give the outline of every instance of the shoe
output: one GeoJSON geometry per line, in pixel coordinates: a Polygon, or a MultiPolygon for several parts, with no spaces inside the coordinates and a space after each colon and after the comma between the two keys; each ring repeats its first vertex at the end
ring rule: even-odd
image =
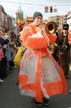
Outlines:
{"type": "Polygon", "coordinates": [[[1,79],[0,80],[1,83],[5,81],[1,79]]]}
{"type": "Polygon", "coordinates": [[[64,77],[67,79],[70,79],[70,76],[68,75],[64,77]]]}
{"type": "Polygon", "coordinates": [[[42,106],[42,103],[40,102],[35,101],[37,100],[33,100],[33,104],[37,106],[42,106]]]}
{"type": "Polygon", "coordinates": [[[49,103],[49,99],[45,98],[43,98],[43,105],[48,105],[49,103]]]}
{"type": "Polygon", "coordinates": [[[69,94],[71,94],[71,88],[69,91],[69,94]]]}
{"type": "Polygon", "coordinates": [[[19,84],[18,80],[16,83],[17,87],[19,84]]]}

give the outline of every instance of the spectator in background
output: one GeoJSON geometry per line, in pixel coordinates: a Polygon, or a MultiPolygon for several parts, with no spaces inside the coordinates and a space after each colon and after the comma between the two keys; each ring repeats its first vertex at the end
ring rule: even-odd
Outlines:
{"type": "Polygon", "coordinates": [[[0,82],[3,82],[3,77],[2,66],[1,68],[2,64],[2,60],[4,57],[3,49],[1,43],[0,44],[0,82]]]}
{"type": "Polygon", "coordinates": [[[69,60],[69,71],[71,71],[71,30],[69,30],[68,35],[68,41],[70,50],[69,53],[70,51],[69,55],[70,59],[69,60]]]}
{"type": "Polygon", "coordinates": [[[6,59],[7,59],[7,66],[9,70],[13,67],[11,65],[12,57],[12,52],[9,44],[9,40],[7,39],[6,38],[4,46],[6,59]]]}
{"type": "Polygon", "coordinates": [[[71,78],[69,76],[69,58],[70,60],[69,54],[69,50],[68,37],[68,28],[67,30],[65,29],[58,29],[57,37],[56,42],[57,46],[56,47],[53,55],[57,62],[60,64],[64,71],[65,78],[67,79],[71,78]]]}
{"type": "Polygon", "coordinates": [[[6,60],[5,53],[3,52],[5,52],[4,48],[5,40],[3,38],[4,33],[3,32],[2,28],[0,28],[0,56],[1,54],[0,58],[1,56],[0,63],[0,82],[3,82],[5,77],[7,76],[7,71],[6,68],[7,70],[6,63],[7,65],[6,60]]]}

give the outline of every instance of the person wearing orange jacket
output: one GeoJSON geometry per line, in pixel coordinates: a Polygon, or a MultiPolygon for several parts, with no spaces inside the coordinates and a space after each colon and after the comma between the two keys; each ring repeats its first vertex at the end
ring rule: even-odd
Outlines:
{"type": "Polygon", "coordinates": [[[33,102],[35,104],[39,106],[44,105],[48,105],[50,97],[51,96],[59,94],[66,94],[67,92],[67,86],[63,71],[59,64],[56,62],[48,48],[49,44],[54,44],[56,39],[56,35],[47,33],[47,34],[43,31],[42,27],[43,19],[43,15],[39,12],[35,12],[33,16],[33,22],[25,26],[21,34],[20,38],[27,48],[27,49],[24,54],[22,58],[20,66],[19,79],[19,87],[22,94],[23,95],[34,97],[33,102]],[[36,30],[37,27],[39,27],[39,30],[36,30]]]}
{"type": "Polygon", "coordinates": [[[68,33],[68,41],[70,49],[70,60],[69,69],[71,72],[71,28],[68,33]]]}
{"type": "Polygon", "coordinates": [[[68,42],[71,47],[71,30],[69,30],[68,35],[68,42]]]}

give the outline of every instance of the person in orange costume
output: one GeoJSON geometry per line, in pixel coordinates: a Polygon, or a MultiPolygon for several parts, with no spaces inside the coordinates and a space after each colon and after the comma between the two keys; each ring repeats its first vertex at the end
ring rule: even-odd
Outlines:
{"type": "Polygon", "coordinates": [[[39,12],[35,12],[33,16],[33,22],[30,24],[26,25],[21,33],[20,39],[21,39],[27,48],[27,49],[23,56],[20,67],[19,78],[19,87],[23,95],[30,96],[34,97],[34,101],[33,102],[39,106],[44,105],[48,105],[49,100],[50,96],[51,96],[59,94],[65,94],[67,91],[66,81],[65,80],[62,68],[59,66],[52,56],[52,55],[48,48],[49,43],[52,44],[55,42],[56,38],[56,36],[51,34],[48,34],[48,32],[46,36],[46,34],[42,32],[41,27],[43,19],[43,15],[39,12]],[[37,27],[39,27],[39,30],[36,30],[37,27]]]}
{"type": "Polygon", "coordinates": [[[71,72],[71,28],[68,33],[68,41],[70,49],[70,60],[69,69],[71,72]]]}
{"type": "Polygon", "coordinates": [[[71,44],[71,28],[68,33],[68,42],[70,46],[71,44]]]}

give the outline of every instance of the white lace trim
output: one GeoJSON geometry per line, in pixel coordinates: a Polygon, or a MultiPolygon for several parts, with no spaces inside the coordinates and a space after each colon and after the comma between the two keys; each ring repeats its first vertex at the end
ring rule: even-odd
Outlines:
{"type": "Polygon", "coordinates": [[[36,33],[30,36],[27,37],[29,38],[44,38],[42,34],[39,32],[36,33]]]}

